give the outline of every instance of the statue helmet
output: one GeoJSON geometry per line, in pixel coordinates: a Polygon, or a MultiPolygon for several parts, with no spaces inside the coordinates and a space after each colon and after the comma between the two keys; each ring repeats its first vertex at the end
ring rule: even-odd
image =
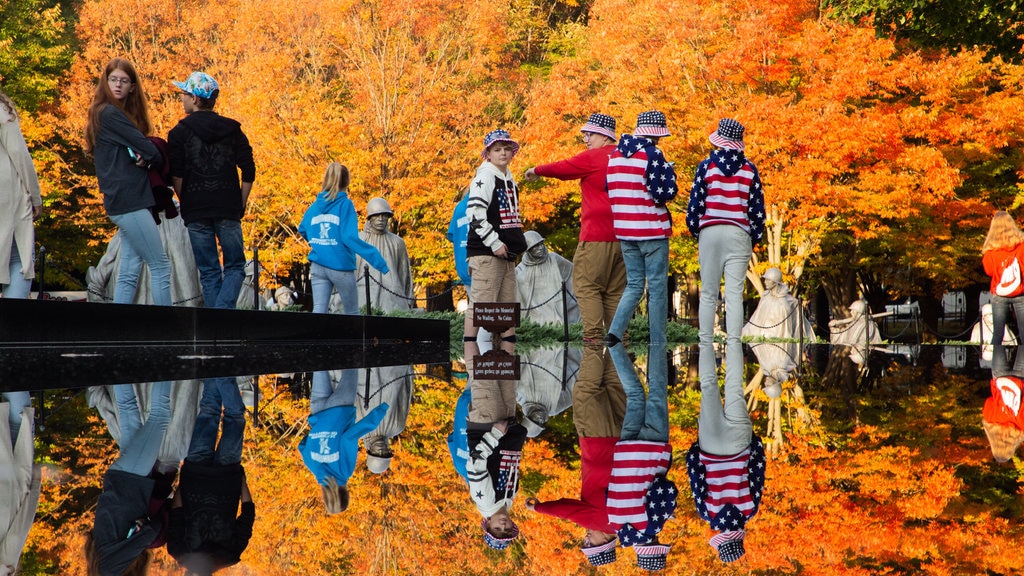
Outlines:
{"type": "Polygon", "coordinates": [[[854,315],[858,315],[866,313],[867,308],[866,301],[859,299],[850,304],[849,309],[854,315]]]}
{"type": "Polygon", "coordinates": [[[371,217],[378,214],[384,214],[393,215],[393,211],[387,201],[381,197],[375,197],[368,201],[366,209],[367,217],[371,217]]]}
{"type": "Polygon", "coordinates": [[[774,282],[778,284],[782,284],[782,275],[781,270],[775,267],[770,268],[764,273],[763,278],[774,282]]]}
{"type": "Polygon", "coordinates": [[[528,250],[541,243],[544,242],[544,238],[536,231],[531,230],[524,233],[526,242],[526,246],[528,250]]]}

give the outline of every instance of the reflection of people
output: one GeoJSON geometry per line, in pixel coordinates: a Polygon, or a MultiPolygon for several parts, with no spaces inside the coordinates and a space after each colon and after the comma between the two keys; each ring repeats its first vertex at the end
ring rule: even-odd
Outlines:
{"type": "Polygon", "coordinates": [[[765,289],[755,310],[741,332],[742,336],[760,336],[768,338],[802,338],[807,339],[813,337],[813,327],[810,322],[803,314],[802,308],[799,300],[790,294],[789,288],[782,280],[782,272],[774,267],[768,269],[763,276],[765,289]]]}
{"type": "MultiPolygon", "coordinates": [[[[465,357],[471,381],[471,398],[467,424],[467,439],[469,458],[466,467],[470,496],[481,515],[485,541],[492,549],[503,550],[519,535],[519,529],[509,514],[519,487],[520,462],[527,435],[526,429],[516,421],[515,381],[478,379],[473,376],[471,359],[479,354],[478,344],[474,341],[465,343],[465,357]]],[[[503,346],[511,347],[510,343],[504,341],[503,346]]]]}
{"type": "Polygon", "coordinates": [[[0,91],[0,263],[0,284],[4,298],[29,298],[34,271],[34,259],[35,239],[33,221],[42,215],[40,188],[36,171],[21,131],[16,110],[12,102],[4,93],[0,91]]]}
{"type": "Polygon", "coordinates": [[[375,407],[358,421],[355,404],[357,396],[358,369],[346,369],[341,372],[336,388],[332,382],[329,371],[314,372],[310,401],[309,431],[299,444],[298,449],[306,466],[314,476],[321,488],[325,508],[329,514],[339,513],[347,509],[349,502],[348,481],[355,469],[358,451],[358,439],[372,430],[382,421],[389,407],[385,402],[375,407]]]}
{"type": "Polygon", "coordinates": [[[143,262],[149,266],[151,291],[154,304],[165,306],[172,305],[170,289],[171,267],[150,209],[155,203],[148,174],[148,167],[162,160],[159,150],[146,136],[151,129],[145,96],[133,64],[124,59],[115,57],[105,67],[100,76],[89,110],[85,133],[85,149],[94,159],[98,184],[103,195],[105,212],[117,228],[122,240],[120,267],[114,294],[114,303],[132,303],[143,262]]]}
{"type": "Polygon", "coordinates": [[[366,461],[367,467],[371,472],[379,474],[389,469],[393,455],[390,445],[392,439],[398,436],[405,428],[409,413],[413,392],[413,369],[411,365],[399,366],[366,368],[370,394],[369,399],[364,399],[361,388],[357,397],[356,410],[357,418],[364,419],[380,405],[387,406],[386,413],[374,428],[363,435],[363,442],[367,455],[366,461]]]}
{"type": "Polygon", "coordinates": [[[606,186],[606,176],[609,159],[616,145],[616,119],[603,114],[593,113],[581,129],[587,150],[571,158],[549,164],[539,165],[526,171],[525,180],[531,180],[537,177],[549,177],[565,180],[579,179],[581,192],[579,241],[573,259],[573,287],[579,303],[584,339],[600,341],[611,324],[620,298],[625,287],[626,273],[619,241],[614,232],[611,206],[606,186]]]}
{"type": "Polygon", "coordinates": [[[388,274],[388,265],[377,249],[360,238],[355,209],[347,194],[350,178],[348,168],[334,161],[326,169],[320,192],[314,202],[306,211],[298,228],[299,233],[310,243],[310,280],[312,285],[314,313],[327,313],[332,290],[336,290],[341,300],[344,314],[359,314],[359,300],[356,282],[356,255],[363,257],[368,263],[383,274],[388,274]]]}
{"type": "Polygon", "coordinates": [[[694,502],[699,516],[719,532],[709,542],[723,562],[733,562],[745,554],[743,543],[746,523],[756,513],[761,501],[764,482],[766,461],[762,441],[753,431],[743,391],[743,382],[726,379],[724,389],[724,404],[716,378],[704,379],[702,370],[701,387],[701,403],[698,421],[698,439],[687,452],[687,466],[694,502]]]}
{"type": "Polygon", "coordinates": [[[241,462],[245,423],[245,409],[236,380],[232,377],[204,379],[203,391],[188,453],[181,468],[179,482],[171,512],[167,551],[180,565],[197,574],[210,574],[218,569],[237,564],[251,537],[255,518],[255,509],[241,462]]]}
{"type": "Polygon", "coordinates": [[[617,538],[615,530],[608,522],[607,491],[611,476],[613,456],[621,431],[621,426],[626,407],[625,396],[618,378],[601,383],[600,372],[606,350],[602,345],[589,342],[584,344],[582,363],[598,366],[598,377],[586,380],[578,379],[573,389],[573,416],[579,440],[581,458],[580,469],[581,485],[579,499],[563,498],[543,503],[532,497],[526,501],[527,509],[571,521],[586,530],[581,550],[593,567],[615,562],[617,538]]]}
{"type": "Polygon", "coordinates": [[[529,319],[536,323],[567,324],[580,322],[580,311],[573,292],[572,278],[573,274],[573,263],[563,257],[548,250],[541,235],[532,230],[525,233],[526,245],[527,249],[516,269],[517,298],[521,305],[521,317],[529,319]],[[567,291],[565,298],[565,314],[563,314],[563,303],[562,290],[563,282],[567,291]]]}
{"type": "Polygon", "coordinates": [[[218,83],[210,76],[202,72],[193,72],[185,82],[173,82],[181,92],[181,100],[186,116],[167,134],[173,184],[181,204],[181,215],[187,227],[203,290],[204,307],[234,309],[244,278],[246,261],[241,225],[256,172],[251,146],[238,121],[220,115],[213,110],[220,93],[218,83]]]}
{"type": "Polygon", "coordinates": [[[673,164],[667,161],[657,145],[660,138],[669,136],[665,116],[660,110],[640,113],[633,135],[623,134],[608,163],[607,188],[611,205],[615,235],[619,239],[626,270],[626,284],[604,342],[611,346],[621,341],[625,336],[628,325],[647,285],[650,342],[665,341],[668,309],[667,290],[669,239],[672,234],[671,218],[664,202],[676,196],[677,184],[673,164]]]}
{"type": "MultiPolygon", "coordinates": [[[[527,249],[520,219],[519,192],[508,166],[520,147],[507,131],[499,129],[490,132],[484,137],[483,162],[478,168],[470,187],[470,197],[467,208],[470,226],[467,242],[467,254],[472,282],[468,295],[469,305],[465,315],[464,340],[475,340],[479,329],[473,325],[473,304],[477,302],[516,302],[515,259],[527,249]]],[[[508,341],[514,341],[515,328],[511,327],[500,336],[508,341]]]]}
{"type": "Polygon", "coordinates": [[[372,306],[387,312],[412,309],[415,301],[409,256],[404,239],[388,230],[393,214],[392,209],[385,199],[377,197],[369,200],[366,207],[367,219],[359,236],[364,241],[376,248],[386,262],[386,268],[370,269],[368,279],[365,270],[367,262],[361,253],[356,257],[356,272],[359,301],[359,306],[372,306]],[[370,303],[365,302],[367,282],[369,283],[370,303]]]}
{"type": "Polygon", "coordinates": [[[991,278],[990,288],[993,319],[993,329],[990,344],[997,344],[1002,342],[1007,319],[1012,307],[1019,330],[1024,326],[1024,285],[1021,268],[1024,257],[1024,235],[1012,217],[1006,211],[997,211],[992,218],[989,230],[982,248],[982,261],[985,271],[991,278]]]}
{"type": "Polygon", "coordinates": [[[17,574],[21,554],[34,519],[41,489],[41,466],[34,464],[34,415],[29,391],[3,392],[3,400],[0,404],[0,492],[6,496],[0,500],[0,575],[17,574]]]}
{"type": "Polygon", "coordinates": [[[658,536],[675,509],[678,492],[674,484],[666,477],[672,460],[672,448],[668,441],[669,431],[667,393],[667,356],[666,343],[655,341],[648,352],[647,394],[624,346],[620,343],[608,348],[613,360],[626,395],[627,404],[620,437],[614,449],[611,477],[607,493],[608,520],[622,546],[635,548],[639,568],[647,570],[662,570],[665,566],[670,546],[660,542],[658,536]]]}
{"type": "MultiPolygon", "coordinates": [[[[128,573],[144,573],[150,559],[149,548],[161,537],[168,524],[161,515],[151,513],[151,501],[158,483],[155,475],[165,472],[158,466],[158,455],[170,418],[170,400],[171,382],[163,381],[152,384],[148,417],[143,425],[133,385],[125,384],[115,386],[120,421],[119,456],[104,475],[103,490],[96,505],[93,529],[87,534],[85,548],[87,572],[90,576],[113,576],[128,573]]],[[[146,214],[152,223],[152,217],[147,210],[146,214]]]]}
{"type": "Polygon", "coordinates": [[[983,408],[983,426],[994,457],[999,462],[1007,462],[1013,457],[1021,443],[1024,443],[1024,413],[1021,409],[1024,379],[1008,375],[991,378],[991,395],[986,401],[983,408]]]}

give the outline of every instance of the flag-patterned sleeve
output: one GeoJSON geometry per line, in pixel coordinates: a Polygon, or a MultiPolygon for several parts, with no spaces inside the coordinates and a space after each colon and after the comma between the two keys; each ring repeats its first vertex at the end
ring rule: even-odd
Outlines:
{"type": "Polygon", "coordinates": [[[493,251],[499,250],[503,245],[497,232],[488,219],[488,209],[494,197],[495,178],[483,170],[479,170],[470,186],[470,193],[466,211],[466,215],[469,220],[469,225],[485,245],[493,251]]]}
{"type": "Polygon", "coordinates": [[[753,163],[748,162],[753,172],[749,194],[748,209],[748,219],[750,223],[750,233],[753,247],[763,240],[766,216],[762,182],[760,178],[759,173],[753,163]]]}
{"type": "Polygon", "coordinates": [[[688,476],[696,510],[699,516],[706,521],[711,521],[711,517],[708,511],[706,502],[708,486],[706,482],[706,472],[704,464],[701,461],[699,455],[699,444],[695,441],[687,453],[686,460],[688,476]]]}
{"type": "Polygon", "coordinates": [[[706,211],[706,201],[708,192],[705,178],[710,161],[710,159],[706,159],[699,164],[696,171],[691,190],[686,219],[688,229],[694,238],[698,238],[700,227],[700,223],[706,211]]]}
{"type": "Polygon", "coordinates": [[[751,454],[748,464],[748,478],[750,486],[750,492],[754,508],[747,514],[748,518],[754,516],[758,511],[762,498],[764,489],[766,473],[766,457],[762,440],[759,436],[755,435],[750,446],[751,454]]]}

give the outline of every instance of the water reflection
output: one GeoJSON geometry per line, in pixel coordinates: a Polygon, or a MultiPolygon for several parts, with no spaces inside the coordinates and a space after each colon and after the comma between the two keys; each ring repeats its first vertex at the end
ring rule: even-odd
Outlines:
{"type": "MultiPolygon", "coordinates": [[[[618,527],[609,523],[606,495],[624,418],[629,387],[666,382],[668,438],[674,460],[680,464],[697,438],[700,397],[694,372],[697,347],[616,354],[624,373],[615,372],[614,355],[601,345],[519,351],[523,375],[518,384],[477,383],[469,376],[476,351],[468,345],[465,383],[461,378],[463,362],[315,372],[311,390],[265,375],[261,380],[260,419],[248,425],[241,460],[257,511],[252,540],[228,574],[458,573],[586,573],[590,566],[617,561],[616,572],[628,573],[635,560],[615,556],[618,527]],[[505,459],[508,476],[485,505],[505,507],[508,519],[487,528],[490,539],[507,550],[495,553],[484,544],[483,511],[458,467],[471,457],[470,434],[460,434],[459,421],[471,426],[481,461],[497,453],[498,480],[505,459]],[[386,442],[387,473],[370,474],[371,432],[386,442]],[[492,394],[491,414],[472,416],[469,401],[478,390],[492,394]],[[539,406],[548,413],[541,431],[530,439],[524,419],[539,406]],[[328,502],[327,480],[352,492],[349,504],[328,502]],[[486,434],[512,445],[485,456],[486,434]],[[348,415],[325,427],[327,404],[348,415]],[[671,358],[660,377],[654,360],[671,358]],[[519,482],[509,490],[516,456],[519,482]]],[[[798,562],[807,573],[836,573],[853,566],[869,574],[880,560],[909,569],[929,560],[893,543],[934,537],[933,546],[953,572],[970,573],[979,565],[996,573],[1013,574],[1012,562],[994,554],[981,558],[953,543],[982,529],[1000,546],[1017,546],[1021,505],[1013,468],[991,458],[1001,441],[1012,456],[1020,439],[1008,435],[988,444],[976,417],[991,396],[1011,408],[1020,392],[1021,360],[1007,349],[994,353],[991,373],[981,368],[979,349],[935,346],[871,349],[855,363],[848,347],[765,342],[746,347],[744,393],[754,433],[765,438],[768,470],[763,505],[750,525],[739,570],[772,573],[798,562]],[[990,386],[995,378],[1010,378],[1014,388],[990,386]],[[782,529],[793,546],[777,546],[782,529]],[[777,384],[782,393],[773,398],[767,389],[777,384]],[[964,359],[947,366],[950,356],[964,359]]],[[[50,475],[33,534],[95,524],[100,480],[122,456],[117,449],[120,414],[114,388],[90,389],[88,400],[104,417],[109,450],[89,453],[101,465],[89,467],[61,445],[90,450],[89,424],[64,425],[76,409],[73,394],[55,390],[34,403],[47,412],[38,422],[45,457],[60,467],[90,475],[63,501],[50,475]]],[[[674,517],[648,545],[665,547],[667,573],[719,572],[723,565],[707,544],[713,534],[690,505],[692,486],[679,465],[664,474],[684,491],[674,517]]],[[[168,431],[157,452],[184,462],[178,481],[182,493],[202,381],[179,381],[170,386],[168,431]]],[[[32,457],[17,456],[31,445],[32,409],[22,413],[21,432],[5,438],[10,462],[19,462],[17,481],[32,494],[32,457]]],[[[83,573],[81,547],[73,541],[60,547],[29,537],[30,557],[54,558],[65,574],[83,573]]],[[[158,522],[148,511],[112,519],[111,530],[123,538],[139,518],[148,531],[158,522]]],[[[159,455],[145,475],[147,503],[161,500],[159,455]]],[[[144,425],[148,407],[162,395],[150,385],[132,386],[144,425]]],[[[157,550],[151,574],[181,574],[174,559],[157,550]]],[[[231,517],[245,522],[240,484],[231,517]]],[[[495,484],[490,463],[472,467],[495,484]]],[[[632,524],[639,536],[649,528],[639,520],[632,524]]],[[[645,413],[640,429],[652,428],[645,413]]]]}

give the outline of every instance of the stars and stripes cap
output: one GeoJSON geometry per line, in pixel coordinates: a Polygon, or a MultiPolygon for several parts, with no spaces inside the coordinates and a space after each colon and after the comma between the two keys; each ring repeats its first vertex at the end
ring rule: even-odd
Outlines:
{"type": "Polygon", "coordinates": [[[662,137],[671,135],[667,128],[667,121],[664,113],[656,110],[642,112],[638,117],[634,134],[636,136],[647,136],[662,137]]]}
{"type": "Polygon", "coordinates": [[[613,538],[608,542],[601,545],[581,548],[591,566],[595,567],[613,563],[616,559],[616,553],[617,539],[613,538]]]}
{"type": "Polygon", "coordinates": [[[203,72],[195,71],[189,76],[185,82],[172,82],[175,86],[184,92],[200,98],[209,99],[219,90],[219,86],[216,80],[211,76],[203,72]]]}
{"type": "Polygon", "coordinates": [[[612,117],[604,114],[594,113],[589,116],[587,121],[579,131],[586,133],[588,132],[603,135],[613,140],[616,140],[616,120],[612,117]]]}
{"type": "Polygon", "coordinates": [[[713,133],[709,136],[709,141],[716,146],[720,148],[742,151],[744,150],[744,144],[743,139],[745,127],[737,121],[732,119],[727,118],[720,121],[717,131],[713,133]]]}
{"type": "Polygon", "coordinates": [[[481,155],[484,159],[487,159],[487,151],[490,146],[498,142],[506,142],[511,143],[513,150],[512,152],[513,156],[519,151],[520,146],[517,142],[513,140],[509,132],[503,129],[497,129],[488,133],[484,138],[484,148],[481,155]]]}
{"type": "Polygon", "coordinates": [[[484,540],[490,548],[497,550],[505,550],[510,545],[512,541],[519,536],[518,526],[512,523],[512,534],[509,536],[504,538],[500,538],[493,535],[488,531],[487,520],[483,519],[481,525],[484,531],[484,540]]]}
{"type": "Polygon", "coordinates": [[[637,556],[637,566],[643,570],[652,571],[657,571],[662,570],[666,567],[667,555],[671,547],[670,545],[658,544],[648,544],[650,545],[634,546],[637,556]]]}
{"type": "Polygon", "coordinates": [[[746,533],[745,530],[731,530],[721,532],[710,539],[709,544],[718,552],[720,560],[725,563],[733,562],[740,559],[745,553],[743,542],[746,533]]]}

